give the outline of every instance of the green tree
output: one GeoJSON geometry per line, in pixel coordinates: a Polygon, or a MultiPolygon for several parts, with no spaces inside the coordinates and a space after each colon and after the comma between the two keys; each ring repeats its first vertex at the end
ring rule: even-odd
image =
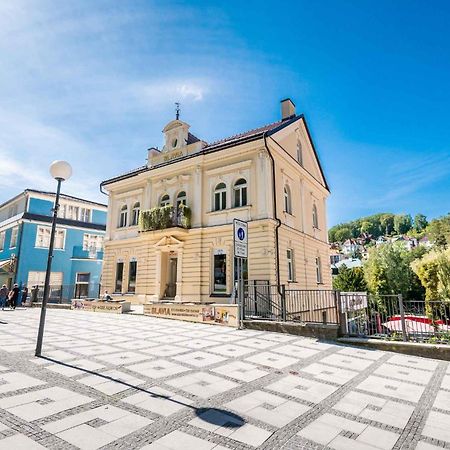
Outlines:
{"type": "Polygon", "coordinates": [[[419,233],[423,231],[424,231],[428,224],[428,223],[427,219],[425,215],[418,213],[420,214],[416,214],[414,218],[414,230],[419,233]]]}
{"type": "Polygon", "coordinates": [[[348,227],[344,227],[337,230],[336,229],[335,236],[335,242],[343,242],[348,239],[352,237],[352,233],[350,229],[348,227]]]}
{"type": "Polygon", "coordinates": [[[369,250],[369,256],[364,265],[364,270],[365,278],[369,291],[376,295],[385,295],[402,294],[405,299],[419,300],[417,292],[421,292],[421,283],[413,271],[410,266],[410,254],[401,244],[395,243],[393,244],[386,244],[378,247],[374,247],[369,250]]]}
{"type": "Polygon", "coordinates": [[[442,251],[440,250],[434,250],[428,253],[421,258],[416,260],[411,263],[412,268],[419,278],[425,289],[425,299],[428,301],[450,301],[450,249],[442,251]]]}
{"type": "Polygon", "coordinates": [[[383,235],[389,235],[393,232],[394,228],[394,214],[383,214],[380,219],[380,224],[382,231],[383,235]]]}
{"type": "Polygon", "coordinates": [[[403,234],[408,232],[412,227],[412,219],[410,215],[403,214],[399,214],[394,216],[394,227],[395,231],[399,234],[403,234]]]}
{"type": "Polygon", "coordinates": [[[362,222],[360,228],[361,233],[367,233],[372,234],[372,235],[377,233],[378,229],[379,229],[376,223],[369,221],[365,220],[367,221],[362,222]]]}
{"type": "Polygon", "coordinates": [[[343,264],[339,269],[338,275],[333,278],[333,288],[340,291],[347,292],[364,292],[368,289],[364,278],[364,270],[360,267],[352,268],[348,268],[343,264]]]}
{"type": "Polygon", "coordinates": [[[429,237],[430,241],[440,248],[444,248],[450,247],[450,213],[447,215],[437,219],[432,220],[428,225],[426,229],[426,233],[429,237]]]}

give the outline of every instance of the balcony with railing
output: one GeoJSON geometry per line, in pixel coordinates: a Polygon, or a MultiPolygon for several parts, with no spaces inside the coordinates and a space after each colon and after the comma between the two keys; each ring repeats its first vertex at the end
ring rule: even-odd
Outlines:
{"type": "Polygon", "coordinates": [[[175,227],[187,229],[191,228],[191,212],[190,208],[184,205],[180,205],[176,208],[171,205],[166,205],[168,206],[157,207],[147,210],[141,211],[139,218],[139,230],[142,232],[167,229],[175,227]]]}
{"type": "Polygon", "coordinates": [[[75,259],[103,259],[103,250],[99,250],[98,248],[94,247],[90,249],[84,249],[84,247],[80,245],[79,246],[75,246],[73,247],[72,258],[75,259]]]}

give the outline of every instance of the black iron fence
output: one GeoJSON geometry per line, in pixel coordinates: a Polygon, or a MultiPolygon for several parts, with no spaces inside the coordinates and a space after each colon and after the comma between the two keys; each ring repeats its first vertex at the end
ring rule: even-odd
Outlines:
{"type": "Polygon", "coordinates": [[[344,333],[350,336],[359,336],[379,338],[393,340],[425,342],[441,342],[450,343],[450,302],[440,301],[418,301],[404,300],[401,295],[369,295],[365,293],[339,293],[341,318],[344,333]]]}
{"type": "Polygon", "coordinates": [[[265,281],[249,281],[244,286],[244,306],[243,311],[244,319],[261,319],[283,321],[339,324],[339,318],[336,292],[331,290],[302,290],[286,289],[286,285],[271,285],[265,281]]]}
{"type": "MultiPolygon", "coordinates": [[[[101,285],[97,283],[78,283],[80,284],[58,285],[51,285],[50,289],[48,302],[52,303],[70,303],[72,299],[89,298],[99,298],[101,295],[101,285]]],[[[43,298],[44,286],[42,285],[32,287],[28,292],[27,302],[32,303],[36,303],[41,302],[43,298]]]]}

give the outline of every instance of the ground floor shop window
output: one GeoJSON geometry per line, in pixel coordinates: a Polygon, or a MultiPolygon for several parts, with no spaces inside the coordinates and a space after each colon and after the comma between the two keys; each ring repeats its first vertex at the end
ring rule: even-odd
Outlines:
{"type": "Polygon", "coordinates": [[[213,293],[226,293],[227,288],[226,283],[226,254],[222,253],[223,254],[214,254],[213,275],[213,293]]]}
{"type": "Polygon", "coordinates": [[[137,267],[137,261],[131,261],[129,265],[129,271],[128,288],[128,292],[130,293],[134,293],[136,289],[136,285],[137,267]]]}
{"type": "Polygon", "coordinates": [[[118,262],[116,266],[116,273],[115,288],[115,292],[117,293],[122,293],[123,275],[124,263],[122,262],[118,262]]]}

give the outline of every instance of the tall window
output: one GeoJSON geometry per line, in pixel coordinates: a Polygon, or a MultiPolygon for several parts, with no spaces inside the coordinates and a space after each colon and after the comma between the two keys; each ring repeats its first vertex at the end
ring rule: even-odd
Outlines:
{"type": "Polygon", "coordinates": [[[123,275],[124,263],[122,262],[118,262],[116,266],[116,271],[115,288],[115,292],[117,293],[121,293],[122,291],[123,275]]]}
{"type": "Polygon", "coordinates": [[[140,204],[141,203],[137,202],[133,205],[132,214],[132,221],[131,225],[133,226],[138,224],[140,211],[140,204]]]}
{"type": "Polygon", "coordinates": [[[226,254],[222,253],[223,254],[215,254],[213,264],[213,292],[218,293],[226,293],[226,254]]]}
{"type": "Polygon", "coordinates": [[[187,203],[187,199],[186,192],[184,191],[182,191],[178,193],[176,200],[176,206],[177,210],[181,205],[186,205],[187,203]]]}
{"type": "Polygon", "coordinates": [[[315,258],[316,270],[316,277],[317,283],[321,284],[323,282],[322,277],[322,276],[321,258],[317,257],[315,258]]]}
{"type": "Polygon", "coordinates": [[[90,234],[85,233],[83,237],[83,250],[86,251],[94,251],[99,252],[103,250],[103,244],[104,238],[102,235],[98,235],[90,234]]]}
{"type": "Polygon", "coordinates": [[[121,208],[119,218],[119,226],[120,228],[125,227],[127,226],[127,222],[128,210],[127,205],[123,205],[121,208]]]}
{"type": "Polygon", "coordinates": [[[136,285],[137,267],[137,261],[131,261],[129,264],[129,269],[128,288],[128,292],[130,293],[134,293],[136,289],[136,285]]]}
{"type": "Polygon", "coordinates": [[[17,243],[18,229],[18,227],[14,227],[13,229],[12,227],[10,243],[10,248],[12,248],[16,247],[17,243]]]}
{"type": "Polygon", "coordinates": [[[297,142],[297,160],[301,166],[302,164],[303,166],[303,156],[302,145],[300,139],[298,139],[297,142]]]}
{"type": "Polygon", "coordinates": [[[226,209],[226,187],[225,183],[219,183],[216,187],[214,193],[214,210],[217,210],[215,211],[226,209]]]}
{"type": "Polygon", "coordinates": [[[81,208],[80,209],[80,218],[79,220],[83,222],[90,222],[91,209],[83,207],[81,208]]]}
{"type": "Polygon", "coordinates": [[[160,206],[162,207],[170,205],[170,198],[168,194],[166,194],[162,196],[160,202],[160,206]]]}
{"type": "Polygon", "coordinates": [[[291,194],[289,186],[285,186],[284,189],[284,209],[286,213],[292,214],[292,207],[291,194]]]}
{"type": "MultiPolygon", "coordinates": [[[[35,246],[41,248],[49,248],[50,243],[51,227],[38,226],[37,231],[35,246]]],[[[64,249],[65,239],[65,229],[56,229],[54,245],[54,249],[64,249]]]]}
{"type": "Polygon", "coordinates": [[[246,180],[241,178],[241,179],[237,180],[234,186],[234,206],[237,207],[246,206],[247,204],[247,184],[246,180]]]}
{"type": "Polygon", "coordinates": [[[319,228],[318,225],[318,219],[317,208],[315,204],[313,204],[312,213],[313,227],[315,228],[319,228]]]}
{"type": "Polygon", "coordinates": [[[294,281],[295,277],[294,274],[294,257],[293,250],[291,249],[287,249],[287,261],[288,277],[288,281],[294,281]]]}
{"type": "Polygon", "coordinates": [[[1,232],[0,233],[0,250],[1,252],[4,248],[5,238],[5,232],[3,231],[1,232]]]}

